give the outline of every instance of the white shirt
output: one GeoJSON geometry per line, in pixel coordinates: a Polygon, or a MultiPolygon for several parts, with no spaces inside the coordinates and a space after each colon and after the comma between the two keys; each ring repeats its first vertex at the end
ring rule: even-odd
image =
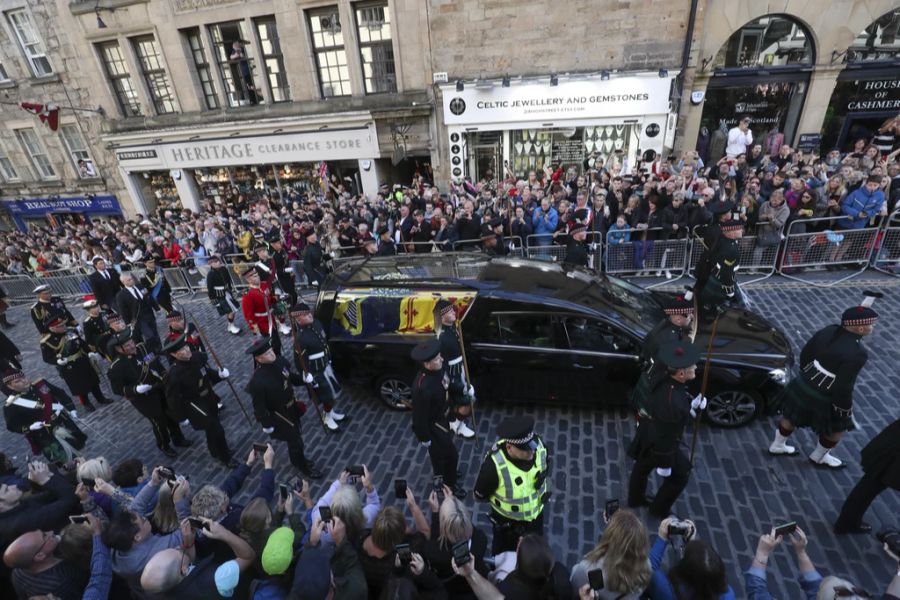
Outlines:
{"type": "Polygon", "coordinates": [[[728,133],[726,151],[727,157],[731,159],[735,158],[740,154],[747,152],[747,147],[753,143],[752,131],[748,128],[746,132],[741,131],[740,127],[733,127],[728,133]]]}

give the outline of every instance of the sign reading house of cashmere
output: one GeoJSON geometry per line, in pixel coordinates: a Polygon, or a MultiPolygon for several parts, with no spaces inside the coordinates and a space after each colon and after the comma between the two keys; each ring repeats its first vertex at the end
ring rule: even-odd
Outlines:
{"type": "Polygon", "coordinates": [[[602,80],[561,81],[557,86],[550,86],[547,81],[520,83],[507,88],[498,85],[488,88],[466,85],[462,92],[457,91],[455,85],[443,86],[444,121],[448,125],[467,125],[508,122],[616,117],[668,113],[671,77],[661,78],[654,74],[650,76],[625,76],[602,80]]]}
{"type": "Polygon", "coordinates": [[[124,168],[189,168],[230,166],[252,164],[276,164],[280,163],[370,159],[379,156],[378,145],[373,132],[366,128],[339,130],[264,136],[234,137],[162,144],[151,147],[127,147],[117,152],[117,157],[124,168]]]}

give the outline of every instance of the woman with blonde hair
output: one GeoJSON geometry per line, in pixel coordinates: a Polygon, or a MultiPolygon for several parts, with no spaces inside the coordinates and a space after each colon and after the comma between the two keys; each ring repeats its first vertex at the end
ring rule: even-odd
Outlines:
{"type": "Polygon", "coordinates": [[[159,491],[156,504],[148,520],[150,521],[153,528],[153,533],[159,535],[166,535],[178,529],[180,520],[176,510],[173,494],[178,484],[173,485],[171,481],[166,480],[159,487],[159,491]]]}
{"type": "Polygon", "coordinates": [[[596,547],[587,553],[582,561],[573,568],[570,580],[577,598],[578,590],[588,583],[588,571],[599,569],[603,572],[604,589],[599,591],[597,597],[603,599],[637,600],[648,586],[653,576],[653,572],[649,557],[650,547],[649,534],[640,519],[632,511],[622,509],[613,514],[596,547]]]}

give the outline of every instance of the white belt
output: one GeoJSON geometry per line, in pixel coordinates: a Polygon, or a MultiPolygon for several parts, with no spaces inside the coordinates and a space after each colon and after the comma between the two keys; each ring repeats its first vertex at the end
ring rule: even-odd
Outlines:
{"type": "Polygon", "coordinates": [[[268,313],[266,312],[262,313],[254,313],[254,316],[259,317],[263,317],[268,316],[268,313]]]}
{"type": "Polygon", "coordinates": [[[325,352],[323,351],[310,356],[309,357],[310,360],[316,360],[322,358],[324,358],[325,354],[325,352]]]}
{"type": "Polygon", "coordinates": [[[836,378],[836,375],[823,367],[821,365],[815,358],[812,362],[816,369],[820,373],[832,378],[836,378]]]}
{"type": "Polygon", "coordinates": [[[449,361],[448,360],[448,365],[453,366],[457,365],[458,364],[462,361],[462,356],[460,356],[456,358],[449,361]]]}
{"type": "Polygon", "coordinates": [[[225,286],[214,286],[214,288],[212,289],[219,290],[224,290],[225,288],[225,286]]]}
{"type": "MultiPolygon", "coordinates": [[[[36,401],[22,398],[17,398],[11,404],[30,409],[35,409],[43,406],[43,402],[40,403],[36,401]]],[[[53,410],[58,411],[63,409],[62,405],[58,403],[54,403],[50,406],[53,410]]]]}

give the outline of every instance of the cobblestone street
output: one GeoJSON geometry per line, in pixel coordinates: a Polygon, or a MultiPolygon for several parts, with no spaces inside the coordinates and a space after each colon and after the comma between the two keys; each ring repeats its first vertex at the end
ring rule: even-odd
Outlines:
{"type": "MultiPolygon", "coordinates": [[[[734,430],[702,428],[696,466],[686,492],[674,506],[679,517],[696,520],[700,536],[711,540],[729,567],[729,579],[739,598],[743,595],[742,573],[751,561],[759,534],[784,521],[797,520],[810,537],[809,555],[823,574],[841,574],[879,594],[896,570],[872,536],[834,536],[830,527],[849,489],[860,476],[859,449],[900,411],[897,398],[900,376],[896,367],[900,335],[895,315],[900,314],[900,296],[890,280],[879,288],[887,296],[875,306],[883,318],[866,343],[871,357],[856,386],[856,415],[862,429],[848,434],[834,453],[850,465],[837,473],[812,468],[803,455],[814,448],[815,438],[806,430],[794,437],[802,452],[798,457],[772,458],[765,452],[773,433],[774,419],[762,418],[745,428],[734,430]]],[[[631,464],[624,451],[633,429],[631,417],[616,412],[548,406],[531,408],[499,404],[490,398],[479,398],[476,441],[458,441],[465,486],[471,490],[481,460],[494,438],[497,424],[506,416],[532,411],[551,453],[553,496],[547,510],[547,534],[560,560],[571,568],[596,541],[602,529],[602,511],[605,500],[619,497],[624,507],[626,482],[631,464]]],[[[352,421],[341,435],[325,435],[311,409],[302,424],[309,455],[326,470],[327,479],[311,486],[315,498],[346,465],[367,463],[384,503],[393,503],[392,479],[405,476],[421,502],[432,472],[426,456],[411,432],[409,414],[387,410],[369,389],[349,387],[338,407],[352,416],[352,421]]],[[[843,309],[860,301],[862,288],[846,286],[822,289],[783,282],[751,287],[752,307],[783,328],[797,348],[818,328],[837,321],[843,309]]],[[[149,425],[126,401],[118,399],[115,404],[83,417],[89,438],[85,456],[105,455],[112,463],[134,455],[148,463],[169,462],[155,447],[149,425]]],[[[231,375],[248,412],[252,411],[249,397],[241,392],[251,372],[251,359],[243,353],[251,340],[248,335],[230,336],[206,299],[186,300],[184,306],[203,326],[231,375]]],[[[33,379],[43,375],[62,386],[56,372],[41,361],[37,335],[24,306],[9,310],[10,320],[18,324],[9,334],[23,352],[26,373],[33,379]]],[[[229,443],[239,459],[246,456],[252,442],[266,441],[256,421],[250,428],[225,383],[216,387],[226,406],[223,419],[229,443]]],[[[222,482],[228,473],[208,457],[201,433],[193,432],[194,445],[172,462],[176,470],[189,475],[194,490],[206,482],[222,482]]],[[[773,593],[782,598],[800,598],[795,561],[789,548],[778,548],[770,560],[769,570],[773,593]]],[[[875,531],[899,526],[900,498],[889,489],[874,504],[867,516],[875,531]]],[[[28,446],[21,436],[2,431],[0,448],[23,467],[28,446]]],[[[287,481],[297,474],[288,462],[285,444],[277,442],[277,481],[287,481]]],[[[485,505],[476,505],[470,493],[466,504],[476,512],[478,524],[490,531],[485,505]]],[[[246,499],[259,477],[257,466],[237,501],[246,499]]],[[[70,308],[80,321],[84,311],[70,301],[70,308]]],[[[653,532],[659,523],[641,511],[653,532]]]]}

